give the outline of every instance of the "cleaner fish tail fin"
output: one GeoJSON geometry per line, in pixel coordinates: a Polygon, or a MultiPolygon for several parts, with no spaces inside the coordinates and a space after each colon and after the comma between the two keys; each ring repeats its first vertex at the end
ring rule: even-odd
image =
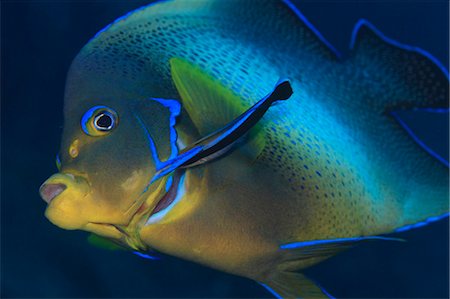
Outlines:
{"type": "Polygon", "coordinates": [[[449,214],[449,188],[448,157],[441,156],[422,142],[407,126],[400,116],[403,112],[426,108],[431,113],[449,113],[449,77],[447,69],[430,54],[421,49],[401,44],[386,37],[367,21],[361,20],[356,25],[352,36],[351,45],[352,53],[347,62],[355,76],[351,88],[358,98],[352,103],[348,103],[351,115],[363,130],[365,148],[368,152],[368,159],[372,165],[371,176],[379,182],[378,190],[390,190],[379,196],[385,199],[389,196],[400,212],[390,227],[393,230],[409,227],[414,227],[414,223],[425,223],[449,214]]]}

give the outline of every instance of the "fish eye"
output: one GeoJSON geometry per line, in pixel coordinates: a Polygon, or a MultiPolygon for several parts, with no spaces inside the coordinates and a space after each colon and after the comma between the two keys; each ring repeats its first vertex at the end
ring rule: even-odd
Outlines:
{"type": "Polygon", "coordinates": [[[102,136],[108,133],[116,127],[118,123],[118,117],[116,112],[112,109],[108,107],[104,106],[96,106],[91,108],[86,112],[82,118],[81,123],[82,128],[85,133],[91,136],[102,136]]]}
{"type": "Polygon", "coordinates": [[[97,130],[102,131],[107,131],[111,130],[114,126],[114,117],[109,111],[105,111],[96,115],[94,119],[94,126],[97,130]]]}

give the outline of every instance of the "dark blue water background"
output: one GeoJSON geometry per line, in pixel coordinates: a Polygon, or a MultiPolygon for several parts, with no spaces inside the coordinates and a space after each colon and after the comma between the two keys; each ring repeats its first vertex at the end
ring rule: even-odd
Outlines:
{"type": "MultiPolygon", "coordinates": [[[[1,297],[272,297],[265,290],[250,280],[229,275],[188,262],[166,256],[162,261],[149,261],[129,253],[108,251],[93,247],[86,242],[86,233],[78,231],[64,231],[49,223],[44,217],[45,204],[38,196],[39,185],[56,170],[54,160],[59,146],[62,122],[62,109],[65,78],[70,62],[84,44],[99,30],[116,18],[133,9],[143,5],[145,1],[1,1],[1,57],[2,61],[1,112],[2,163],[1,182],[1,297]]],[[[322,284],[330,293],[340,297],[417,297],[449,297],[448,219],[419,229],[398,235],[407,239],[408,243],[373,242],[359,246],[308,270],[307,274],[322,284]]],[[[346,54],[353,26],[359,18],[363,17],[369,20],[388,36],[407,44],[418,46],[428,51],[444,64],[448,66],[448,1],[296,1],[300,9],[336,48],[346,54]]],[[[448,155],[448,116],[416,115],[409,117],[410,122],[429,143],[444,155],[448,155]]]]}

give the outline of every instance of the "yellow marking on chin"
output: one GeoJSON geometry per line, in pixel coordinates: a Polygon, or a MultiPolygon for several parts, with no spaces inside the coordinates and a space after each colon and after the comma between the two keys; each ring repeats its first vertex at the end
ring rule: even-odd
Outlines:
{"type": "Polygon", "coordinates": [[[75,139],[72,143],[69,148],[69,154],[72,158],[76,158],[78,156],[79,152],[79,140],[77,139],[75,139]]]}

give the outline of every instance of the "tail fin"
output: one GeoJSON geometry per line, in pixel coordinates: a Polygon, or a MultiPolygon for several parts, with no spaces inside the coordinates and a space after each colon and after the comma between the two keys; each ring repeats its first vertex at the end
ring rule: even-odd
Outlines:
{"type": "Polygon", "coordinates": [[[364,128],[369,150],[369,158],[373,163],[376,172],[374,174],[381,183],[380,187],[387,186],[395,190],[391,197],[400,205],[402,212],[394,228],[398,228],[431,218],[448,213],[449,207],[449,187],[448,158],[439,156],[423,144],[406,125],[399,116],[402,111],[420,108],[435,108],[448,113],[449,85],[448,71],[430,54],[420,49],[400,44],[382,35],[373,25],[363,20],[355,26],[351,43],[352,53],[349,62],[354,70],[359,73],[357,86],[362,102],[356,104],[359,113],[357,122],[364,128]],[[365,106],[366,112],[361,113],[361,105],[365,106]]]}

